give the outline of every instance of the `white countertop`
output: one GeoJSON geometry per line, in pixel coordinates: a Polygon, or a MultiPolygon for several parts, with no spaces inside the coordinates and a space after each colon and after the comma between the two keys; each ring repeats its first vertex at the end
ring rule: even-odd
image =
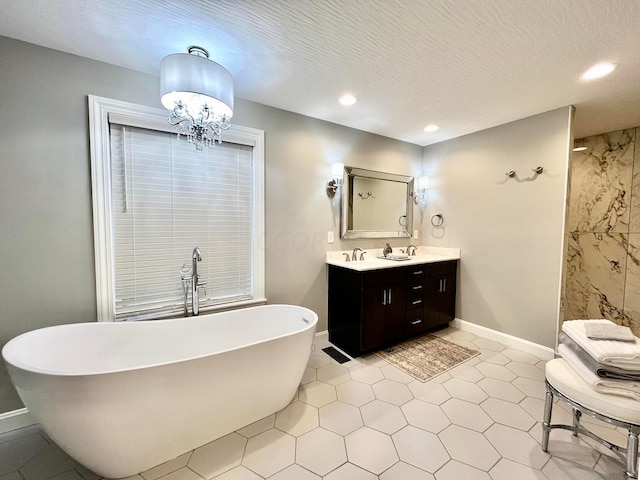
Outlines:
{"type": "MultiPolygon", "coordinates": [[[[418,246],[415,256],[410,256],[408,260],[393,260],[376,258],[382,255],[382,248],[376,249],[367,249],[365,255],[365,260],[351,261],[347,262],[344,254],[348,254],[351,259],[352,250],[348,251],[334,251],[326,252],[326,264],[333,265],[358,271],[363,271],[387,268],[394,268],[413,265],[446,261],[460,259],[460,249],[422,246],[418,246]]],[[[399,252],[399,248],[395,248],[394,253],[399,252]]],[[[358,259],[360,256],[360,252],[358,252],[358,259]]]]}

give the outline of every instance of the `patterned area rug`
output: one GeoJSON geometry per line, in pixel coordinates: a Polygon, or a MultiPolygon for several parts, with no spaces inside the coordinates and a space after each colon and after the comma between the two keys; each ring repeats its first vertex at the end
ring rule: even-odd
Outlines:
{"type": "Polygon", "coordinates": [[[399,368],[415,378],[423,382],[443,373],[465,361],[479,354],[480,352],[453,343],[432,335],[424,335],[424,336],[401,343],[390,348],[376,352],[376,355],[399,368]]]}

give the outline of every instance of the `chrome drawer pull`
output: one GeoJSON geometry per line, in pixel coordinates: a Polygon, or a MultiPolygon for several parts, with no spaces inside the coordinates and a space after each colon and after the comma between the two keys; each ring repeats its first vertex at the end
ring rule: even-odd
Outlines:
{"type": "Polygon", "coordinates": [[[422,320],[420,319],[413,321],[410,322],[411,325],[416,325],[422,323],[422,320]]]}
{"type": "Polygon", "coordinates": [[[412,273],[415,275],[419,275],[423,273],[423,271],[417,271],[412,273]]]}
{"type": "Polygon", "coordinates": [[[422,303],[422,300],[415,300],[417,301],[413,301],[412,304],[415,305],[422,303]]]}
{"type": "Polygon", "coordinates": [[[413,290],[418,290],[423,288],[422,285],[417,285],[419,286],[415,286],[414,285],[413,290]]]}

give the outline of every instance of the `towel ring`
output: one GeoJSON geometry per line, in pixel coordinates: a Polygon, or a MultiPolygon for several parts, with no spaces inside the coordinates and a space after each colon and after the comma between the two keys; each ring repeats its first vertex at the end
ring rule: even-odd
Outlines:
{"type": "Polygon", "coordinates": [[[431,224],[435,227],[439,227],[443,225],[444,221],[443,215],[441,214],[437,214],[431,217],[431,224]]]}

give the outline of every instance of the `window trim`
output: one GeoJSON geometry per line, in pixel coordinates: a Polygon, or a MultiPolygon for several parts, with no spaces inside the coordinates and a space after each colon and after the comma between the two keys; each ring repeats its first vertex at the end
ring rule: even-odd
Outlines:
{"type": "MultiPolygon", "coordinates": [[[[115,321],[114,271],[113,262],[112,200],[111,196],[112,186],[110,163],[109,132],[109,116],[136,126],[174,133],[167,121],[167,114],[165,110],[97,96],[88,95],[93,211],[97,318],[98,322],[115,321]]],[[[252,300],[219,305],[201,309],[205,312],[266,303],[265,292],[265,254],[263,241],[265,216],[264,179],[264,131],[232,124],[229,130],[225,131],[224,140],[236,143],[253,146],[254,175],[253,180],[254,205],[253,272],[254,296],[252,300]]]]}

